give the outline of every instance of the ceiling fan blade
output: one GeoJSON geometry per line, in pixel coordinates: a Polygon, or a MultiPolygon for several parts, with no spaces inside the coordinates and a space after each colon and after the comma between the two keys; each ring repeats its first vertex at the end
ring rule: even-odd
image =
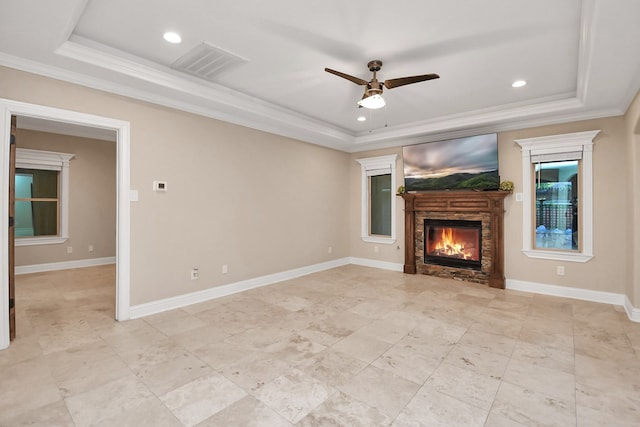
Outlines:
{"type": "Polygon", "coordinates": [[[400,78],[385,80],[384,85],[387,89],[391,89],[397,87],[409,84],[440,78],[438,74],[427,74],[423,75],[413,76],[400,78]]]}
{"type": "Polygon", "coordinates": [[[369,82],[363,79],[346,74],[338,71],[327,68],[325,68],[325,71],[329,73],[333,74],[348,80],[359,85],[367,85],[369,82]]]}

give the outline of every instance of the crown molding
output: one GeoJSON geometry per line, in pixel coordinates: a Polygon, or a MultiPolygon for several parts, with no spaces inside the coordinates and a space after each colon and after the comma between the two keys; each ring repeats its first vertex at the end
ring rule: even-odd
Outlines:
{"type": "MultiPolygon", "coordinates": [[[[582,0],[578,70],[575,92],[562,94],[522,104],[482,109],[460,115],[453,115],[359,133],[355,133],[214,83],[203,81],[84,38],[75,36],[63,42],[55,52],[59,56],[118,74],[134,80],[131,84],[116,83],[100,78],[0,53],[0,64],[13,68],[156,104],[251,128],[347,152],[357,152],[380,148],[386,148],[453,137],[467,136],[481,132],[495,132],[624,114],[624,107],[590,111],[585,107],[592,56],[594,23],[598,12],[597,0],[582,0]],[[141,82],[157,90],[136,88],[136,81],[141,82]]],[[[628,107],[635,94],[631,94],[625,100],[628,107]]]]}

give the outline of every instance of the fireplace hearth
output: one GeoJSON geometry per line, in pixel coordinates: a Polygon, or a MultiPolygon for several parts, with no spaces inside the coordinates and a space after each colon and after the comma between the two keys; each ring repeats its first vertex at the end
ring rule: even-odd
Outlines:
{"type": "Polygon", "coordinates": [[[503,239],[504,199],[510,193],[499,191],[433,191],[420,193],[409,193],[401,195],[405,201],[405,257],[404,272],[410,274],[423,274],[481,283],[496,288],[505,288],[503,239]]]}

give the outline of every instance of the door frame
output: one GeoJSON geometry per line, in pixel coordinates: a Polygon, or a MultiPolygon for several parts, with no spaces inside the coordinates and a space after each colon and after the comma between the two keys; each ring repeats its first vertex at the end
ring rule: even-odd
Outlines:
{"type": "Polygon", "coordinates": [[[117,145],[116,248],[116,320],[121,321],[130,319],[130,123],[122,120],[5,99],[0,99],[0,166],[0,218],[2,222],[0,238],[0,350],[9,347],[9,312],[8,235],[9,197],[8,193],[9,179],[8,166],[11,123],[11,115],[32,117],[104,129],[115,130],[117,134],[117,145]]]}

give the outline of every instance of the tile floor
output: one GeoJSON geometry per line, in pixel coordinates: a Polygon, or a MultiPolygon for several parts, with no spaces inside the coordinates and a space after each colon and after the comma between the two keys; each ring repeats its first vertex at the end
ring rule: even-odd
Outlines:
{"type": "Polygon", "coordinates": [[[423,276],[414,276],[357,266],[347,266],[169,312],[121,323],[114,322],[114,266],[108,266],[17,276],[18,338],[7,351],[0,351],[0,425],[113,426],[453,426],[640,426],[640,325],[630,322],[620,307],[488,288],[483,286],[423,276]]]}

